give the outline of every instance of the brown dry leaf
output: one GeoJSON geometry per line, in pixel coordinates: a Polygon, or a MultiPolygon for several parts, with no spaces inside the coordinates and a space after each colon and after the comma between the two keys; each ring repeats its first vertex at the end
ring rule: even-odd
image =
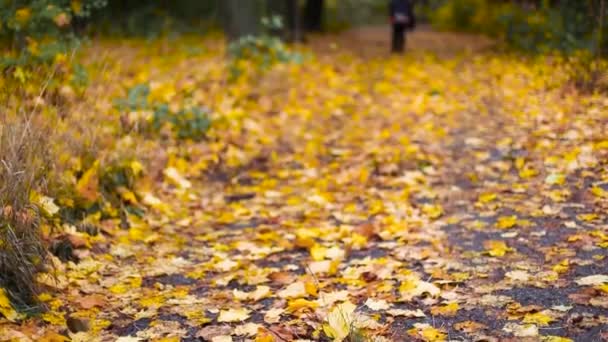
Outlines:
{"type": "Polygon", "coordinates": [[[91,309],[95,307],[103,307],[106,303],[106,297],[103,296],[98,294],[94,294],[88,296],[82,297],[80,301],[78,302],[81,308],[86,309],[91,309]]]}

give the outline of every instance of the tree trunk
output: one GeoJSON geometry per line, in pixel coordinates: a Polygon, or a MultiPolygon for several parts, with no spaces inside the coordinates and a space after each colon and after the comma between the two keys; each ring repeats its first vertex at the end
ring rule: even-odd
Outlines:
{"type": "Polygon", "coordinates": [[[224,30],[228,39],[232,41],[248,35],[255,35],[260,33],[261,9],[260,3],[256,0],[218,0],[221,11],[224,30]]]}
{"type": "Polygon", "coordinates": [[[302,20],[301,11],[297,0],[285,0],[287,8],[286,9],[286,21],[285,19],[288,35],[288,40],[293,41],[300,42],[304,40],[304,36],[302,26],[302,20]]]}
{"type": "Polygon", "coordinates": [[[323,32],[323,18],[324,4],[324,0],[307,0],[306,5],[305,11],[305,15],[306,29],[311,32],[323,32]]]}

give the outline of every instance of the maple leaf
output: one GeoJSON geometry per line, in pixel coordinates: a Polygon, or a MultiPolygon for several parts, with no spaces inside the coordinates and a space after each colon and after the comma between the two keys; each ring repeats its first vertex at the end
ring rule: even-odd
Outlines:
{"type": "Polygon", "coordinates": [[[415,297],[420,296],[426,293],[432,296],[436,296],[440,294],[440,289],[435,285],[429,282],[424,281],[420,280],[417,276],[409,276],[400,284],[399,291],[403,300],[409,301],[415,297]]]}
{"type": "Polygon", "coordinates": [[[513,249],[508,247],[504,241],[489,240],[484,242],[484,246],[486,249],[486,251],[490,256],[495,257],[501,257],[505,255],[507,253],[513,251],[513,249]]]}
{"type": "Polygon", "coordinates": [[[497,199],[497,194],[493,193],[485,193],[479,195],[478,200],[481,203],[489,203],[497,199]]]}
{"type": "Polygon", "coordinates": [[[503,328],[504,331],[512,334],[517,337],[534,337],[538,336],[539,332],[537,325],[529,324],[525,325],[521,325],[514,323],[507,323],[503,328]]]}
{"type": "Polygon", "coordinates": [[[307,296],[306,286],[305,283],[301,282],[296,282],[294,283],[289,285],[284,289],[278,292],[277,295],[280,297],[288,299],[293,298],[298,298],[307,296]]]}
{"type": "Polygon", "coordinates": [[[534,324],[542,326],[546,326],[548,325],[555,320],[554,318],[543,312],[538,312],[534,313],[529,313],[525,315],[523,319],[523,323],[534,324]]]}
{"type": "Polygon", "coordinates": [[[590,190],[593,195],[599,198],[608,198],[608,191],[607,191],[600,187],[594,186],[590,190]]]}
{"type": "Polygon", "coordinates": [[[349,302],[345,302],[334,307],[327,316],[327,323],[323,325],[323,330],[327,336],[331,338],[335,341],[342,341],[350,335],[352,331],[355,317],[354,316],[356,306],[349,302]]]}
{"type": "Polygon", "coordinates": [[[497,223],[497,227],[501,229],[506,229],[514,227],[517,223],[517,216],[513,215],[511,216],[503,216],[499,217],[497,223]]]}
{"type": "Polygon", "coordinates": [[[318,307],[320,305],[316,302],[307,300],[302,298],[298,298],[289,302],[286,311],[292,313],[305,309],[314,309],[318,307]]]}
{"type": "Polygon", "coordinates": [[[428,324],[420,323],[415,323],[413,328],[407,331],[409,335],[414,337],[421,338],[425,341],[430,342],[442,342],[447,340],[447,334],[440,330],[435,328],[428,324]]]}
{"type": "Polygon", "coordinates": [[[55,203],[53,198],[41,195],[33,191],[30,196],[30,200],[38,205],[47,216],[53,216],[58,213],[60,209],[55,203]]]}
{"type": "Polygon", "coordinates": [[[245,320],[250,317],[250,310],[243,308],[238,309],[232,309],[224,310],[220,311],[217,321],[221,323],[224,322],[230,323],[233,322],[240,322],[245,320]]]}
{"type": "Polygon", "coordinates": [[[458,303],[457,302],[453,302],[437,307],[435,307],[431,309],[431,313],[434,315],[443,316],[455,316],[459,309],[460,308],[458,303]]]}
{"type": "Polygon", "coordinates": [[[422,208],[423,213],[427,215],[428,217],[432,219],[436,219],[442,216],[444,212],[442,207],[439,205],[435,205],[425,204],[422,208]]]}
{"type": "Polygon", "coordinates": [[[371,298],[368,298],[364,304],[366,306],[372,310],[376,311],[385,310],[389,309],[391,305],[385,300],[375,300],[371,298]]]}

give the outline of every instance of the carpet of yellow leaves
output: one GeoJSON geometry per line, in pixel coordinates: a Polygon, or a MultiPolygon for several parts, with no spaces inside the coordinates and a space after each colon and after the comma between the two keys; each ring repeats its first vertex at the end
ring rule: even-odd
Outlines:
{"type": "Polygon", "coordinates": [[[491,340],[598,341],[606,337],[601,328],[608,323],[606,193],[608,186],[608,97],[579,93],[568,84],[569,65],[561,58],[544,56],[525,58],[506,54],[461,52],[442,57],[416,50],[407,56],[358,54],[322,39],[323,49],[301,65],[280,65],[263,75],[251,73],[233,83],[227,81],[221,41],[101,42],[91,47],[84,58],[95,75],[88,101],[78,108],[97,113],[110,112],[111,97],[144,80],[153,83],[151,96],[178,106],[185,98],[212,109],[214,125],[206,142],[154,143],[128,133],[116,145],[135,151],[145,166],[146,178],[129,198],[148,209],[142,219],[133,215],[99,222],[103,231],[98,237],[72,232],[86,241],[77,252],[79,262],[56,263],[56,277],[40,276],[49,289],[39,297],[50,311],[17,324],[8,321],[20,319],[0,291],[0,337],[46,341],[171,341],[201,339],[211,341],[292,341],[296,340],[401,341],[491,340]]]}

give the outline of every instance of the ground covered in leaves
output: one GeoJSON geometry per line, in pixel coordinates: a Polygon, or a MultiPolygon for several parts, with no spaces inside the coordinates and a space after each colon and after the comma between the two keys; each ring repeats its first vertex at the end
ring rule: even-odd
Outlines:
{"type": "MultiPolygon", "coordinates": [[[[132,85],[144,78],[154,80],[153,94],[177,102],[186,91],[220,117],[208,140],[195,144],[166,146],[148,152],[146,165],[162,165],[158,171],[148,170],[147,183],[136,190],[137,200],[148,209],[145,215],[102,221],[96,237],[75,231],[69,235],[77,257],[65,262],[56,261],[55,277],[40,277],[49,287],[39,297],[50,309],[37,317],[22,319],[0,295],[0,313],[16,322],[0,321],[0,338],[59,341],[65,335],[76,341],[170,341],[174,340],[245,341],[343,340],[354,341],[602,341],[608,337],[608,231],[606,208],[608,201],[608,97],[579,93],[568,81],[571,71],[561,58],[520,56],[462,49],[466,44],[452,43],[454,51],[447,51],[440,34],[424,32],[414,36],[409,55],[388,57],[383,39],[374,44],[361,35],[318,39],[312,43],[317,52],[300,65],[280,65],[267,72],[229,83],[223,73],[221,40],[199,41],[201,52],[173,43],[165,45],[101,43],[90,48],[89,65],[115,71],[100,82],[132,85]],[[434,38],[439,54],[419,48],[434,38]]],[[[91,90],[100,104],[105,93],[103,83],[91,90]]]]}

